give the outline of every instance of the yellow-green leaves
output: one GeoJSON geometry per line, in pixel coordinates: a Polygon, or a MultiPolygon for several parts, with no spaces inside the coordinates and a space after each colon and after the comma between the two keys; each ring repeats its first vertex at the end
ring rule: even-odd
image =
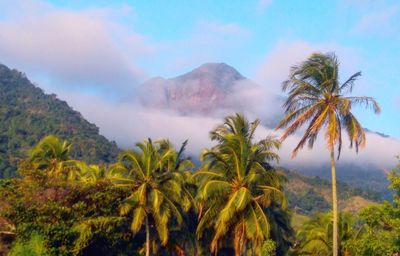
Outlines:
{"type": "Polygon", "coordinates": [[[207,228],[213,227],[214,234],[210,249],[215,252],[218,248],[219,243],[228,235],[233,233],[235,253],[239,253],[244,243],[251,242],[256,252],[260,249],[263,241],[270,235],[269,220],[266,213],[268,207],[273,203],[279,208],[284,201],[282,192],[278,197],[276,191],[280,191],[283,180],[277,172],[270,167],[269,161],[277,160],[279,157],[276,151],[280,147],[280,142],[270,136],[258,142],[253,142],[253,137],[259,123],[258,119],[251,123],[246,120],[242,114],[226,117],[223,124],[216,127],[210,134],[212,139],[218,141],[217,145],[210,149],[204,150],[202,155],[203,165],[198,173],[193,176],[200,184],[198,196],[205,208],[200,220],[197,230],[197,236],[201,237],[203,231],[207,228]],[[276,190],[271,192],[272,188],[276,190]]]}

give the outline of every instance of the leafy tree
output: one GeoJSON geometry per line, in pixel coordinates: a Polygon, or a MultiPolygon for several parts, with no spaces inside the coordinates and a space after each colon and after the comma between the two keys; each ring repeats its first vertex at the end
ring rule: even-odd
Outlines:
{"type": "Polygon", "coordinates": [[[185,145],[177,152],[168,141],[164,140],[154,143],[149,139],[137,144],[139,151],[134,150],[123,152],[118,163],[112,168],[125,176],[114,179],[117,186],[130,189],[131,193],[122,204],[120,209],[122,215],[132,214],[131,230],[134,235],[145,225],[146,245],[145,247],[146,255],[150,255],[151,251],[150,247],[151,240],[156,241],[150,237],[151,233],[151,225],[155,227],[160,241],[163,246],[167,244],[169,236],[169,225],[173,219],[180,225],[182,221],[181,207],[187,211],[190,206],[190,201],[188,197],[182,189],[183,177],[182,172],[190,164],[190,160],[181,158],[185,145]]]}
{"type": "Polygon", "coordinates": [[[80,182],[80,168],[84,163],[76,160],[76,178],[65,180],[71,176],[69,167],[66,163],[74,162],[68,155],[69,144],[61,141],[55,137],[47,137],[33,149],[31,156],[20,166],[21,177],[0,183],[0,220],[6,219],[15,226],[13,233],[16,234],[17,242],[14,247],[28,247],[33,233],[43,238],[48,255],[70,255],[74,252],[81,253],[81,251],[101,240],[101,246],[97,246],[96,251],[101,254],[102,247],[110,255],[116,255],[119,249],[109,249],[116,240],[120,246],[126,243],[127,234],[129,230],[125,220],[123,227],[120,224],[118,231],[98,233],[86,240],[87,244],[81,243],[79,250],[74,250],[74,244],[79,242],[78,230],[72,227],[89,219],[114,218],[119,218],[117,208],[120,203],[127,193],[106,181],[97,183],[86,183],[80,182]]]}
{"type": "Polygon", "coordinates": [[[359,217],[363,224],[363,228],[361,236],[349,243],[349,246],[352,250],[354,255],[395,255],[400,253],[400,171],[400,164],[390,172],[388,177],[390,181],[390,187],[394,192],[394,197],[392,203],[386,201],[383,204],[370,206],[360,211],[359,217]]]}
{"type": "Polygon", "coordinates": [[[285,140],[288,136],[292,134],[302,126],[308,122],[308,125],[300,141],[293,151],[293,158],[308,141],[308,145],[311,149],[316,140],[319,132],[325,126],[325,138],[327,143],[331,161],[333,218],[333,256],[338,255],[338,217],[336,183],[335,157],[334,150],[336,145],[339,158],[342,145],[342,128],[346,130],[350,140],[350,146],[355,145],[357,153],[360,146],[364,148],[366,139],[364,129],[351,111],[354,105],[372,106],[376,113],[380,112],[379,106],[373,98],[369,97],[364,97],[344,96],[352,91],[354,83],[361,74],[360,71],[354,74],[342,84],[339,82],[339,63],[337,57],[333,54],[328,54],[314,53],[308,59],[297,66],[293,66],[288,80],[283,83],[283,91],[288,92],[288,97],[284,104],[286,115],[282,121],[278,124],[277,129],[287,127],[280,139],[285,140]]]}
{"type": "MultiPolygon", "coordinates": [[[[11,186],[0,189],[0,193],[3,200],[7,203],[6,207],[0,209],[0,215],[10,220],[16,227],[16,237],[22,241],[28,241],[32,233],[39,233],[44,239],[50,255],[70,255],[74,252],[80,253],[97,245],[96,251],[101,255],[103,251],[109,252],[108,255],[115,255],[119,252],[129,248],[129,242],[127,239],[131,238],[127,221],[118,226],[110,231],[101,233],[94,230],[95,235],[89,238],[86,244],[82,243],[78,250],[75,250],[77,241],[80,235],[78,230],[73,227],[89,219],[108,218],[115,218],[119,217],[118,210],[118,206],[127,194],[122,190],[108,183],[102,183],[91,185],[59,181],[60,180],[49,179],[42,184],[33,183],[31,179],[24,179],[14,179],[11,186]]],[[[91,230],[97,227],[90,226],[91,230]]]]}
{"type": "Polygon", "coordinates": [[[207,229],[213,227],[214,233],[211,243],[211,251],[216,252],[222,239],[232,232],[233,245],[236,255],[242,255],[246,250],[246,246],[250,240],[254,250],[259,254],[264,241],[270,237],[271,223],[265,210],[275,202],[284,207],[285,199],[282,190],[282,177],[270,165],[268,161],[278,160],[278,156],[275,150],[279,148],[280,143],[276,140],[269,137],[257,142],[253,141],[255,131],[259,124],[259,120],[249,123],[243,115],[237,114],[225,118],[223,123],[210,132],[211,139],[219,143],[212,148],[203,151],[201,158],[204,164],[196,176],[202,180],[199,190],[199,198],[203,205],[203,209],[200,214],[201,218],[196,231],[199,239],[207,229]]]}

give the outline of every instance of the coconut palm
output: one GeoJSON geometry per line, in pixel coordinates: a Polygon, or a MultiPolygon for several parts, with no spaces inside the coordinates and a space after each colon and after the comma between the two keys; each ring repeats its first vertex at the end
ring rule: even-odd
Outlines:
{"type": "Polygon", "coordinates": [[[182,189],[183,176],[181,172],[184,167],[189,165],[190,160],[181,158],[184,148],[177,152],[168,141],[165,140],[154,143],[149,139],[137,144],[138,151],[133,150],[124,152],[120,155],[119,162],[112,167],[114,172],[119,172],[123,176],[114,178],[114,182],[118,186],[130,189],[131,193],[121,206],[120,210],[122,215],[132,214],[131,230],[135,235],[144,225],[146,236],[146,256],[150,255],[150,243],[156,241],[150,238],[150,230],[153,225],[157,232],[159,240],[163,246],[167,244],[169,236],[169,225],[173,218],[179,226],[182,222],[181,208],[188,209],[190,206],[190,201],[188,197],[182,189]]]}
{"type": "Polygon", "coordinates": [[[78,161],[70,159],[70,153],[71,145],[67,141],[63,141],[55,136],[51,135],[43,138],[30,152],[28,160],[29,164],[36,170],[45,171],[47,176],[54,178],[61,178],[69,180],[76,180],[79,175],[78,161]]]}
{"type": "Polygon", "coordinates": [[[211,251],[216,252],[223,239],[232,234],[235,255],[243,255],[246,251],[246,246],[249,240],[256,252],[260,251],[263,242],[270,236],[270,224],[265,209],[274,202],[285,203],[281,185],[281,176],[270,166],[269,161],[277,160],[278,156],[275,150],[279,148],[280,143],[276,140],[269,137],[257,142],[253,141],[255,131],[259,124],[259,120],[249,123],[243,115],[237,114],[225,118],[223,123],[210,132],[211,139],[219,142],[216,146],[203,152],[201,158],[204,164],[199,172],[194,175],[200,179],[199,199],[202,204],[201,217],[197,230],[199,239],[204,232],[213,227],[214,232],[211,244],[211,251]]]}
{"type": "Polygon", "coordinates": [[[347,132],[350,142],[350,147],[355,146],[356,150],[365,146],[366,139],[364,129],[351,111],[353,106],[358,105],[362,105],[367,107],[371,106],[376,113],[380,112],[379,106],[373,98],[369,97],[364,97],[344,96],[352,91],[355,82],[361,75],[360,71],[354,74],[341,84],[339,80],[339,63],[335,54],[328,54],[314,53],[308,59],[297,66],[293,66],[289,75],[289,79],[283,82],[283,91],[288,93],[288,97],[284,104],[286,115],[276,128],[278,129],[287,127],[281,138],[282,141],[299,129],[304,124],[308,124],[303,136],[293,151],[292,157],[295,157],[299,150],[308,142],[308,146],[312,148],[315,141],[320,130],[325,127],[325,137],[330,155],[331,162],[333,218],[333,255],[337,255],[338,248],[337,231],[338,214],[337,205],[336,178],[334,147],[337,146],[338,154],[339,158],[342,145],[342,127],[347,132]]]}

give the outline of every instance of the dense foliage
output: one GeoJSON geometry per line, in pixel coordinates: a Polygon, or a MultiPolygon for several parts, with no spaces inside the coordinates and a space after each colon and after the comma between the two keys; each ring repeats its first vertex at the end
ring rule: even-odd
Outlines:
{"type": "MultiPolygon", "coordinates": [[[[266,160],[274,160],[277,156],[275,149],[279,144],[271,138],[257,142],[252,142],[250,129],[255,129],[257,123],[247,123],[241,115],[226,118],[225,123],[239,120],[239,125],[250,125],[245,129],[237,129],[238,134],[223,125],[212,132],[213,136],[222,136],[217,141],[217,145],[203,152],[203,165],[195,172],[190,160],[184,156],[184,146],[179,150],[175,150],[170,142],[146,140],[138,145],[138,149],[122,152],[118,161],[106,168],[72,159],[69,154],[70,144],[53,136],[46,137],[30,151],[30,156],[21,163],[21,178],[2,180],[0,184],[1,199],[0,204],[1,235],[9,234],[14,242],[9,255],[141,255],[148,251],[148,255],[209,255],[214,250],[220,255],[244,255],[245,251],[259,255],[326,255],[332,251],[331,240],[332,225],[330,213],[317,213],[298,227],[295,237],[290,219],[291,213],[285,207],[286,196],[282,186],[285,182],[284,173],[274,169],[266,160]],[[236,163],[233,157],[228,155],[243,152],[236,163]]],[[[400,202],[400,176],[396,169],[390,175],[391,187],[397,194],[394,201],[368,207],[355,216],[342,212],[339,219],[340,255],[389,255],[400,250],[400,202]]],[[[308,191],[305,198],[314,199],[313,192],[308,191]]]]}
{"type": "Polygon", "coordinates": [[[68,139],[73,145],[71,151],[71,155],[75,158],[95,163],[106,162],[112,162],[119,152],[115,143],[111,143],[104,137],[99,134],[99,130],[95,125],[88,122],[82,117],[80,113],[73,110],[68,106],[66,102],[59,100],[54,94],[50,95],[45,94],[41,89],[35,86],[21,73],[15,70],[11,70],[5,66],[0,64],[0,178],[5,178],[15,176],[18,161],[27,157],[26,151],[34,145],[45,136],[49,134],[53,134],[58,136],[63,139],[68,139]]]}
{"type": "MultiPolygon", "coordinates": [[[[339,254],[344,256],[351,255],[375,256],[376,255],[397,255],[400,251],[400,164],[389,173],[390,188],[394,191],[394,197],[393,202],[386,202],[366,207],[358,212],[357,216],[342,212],[339,217],[339,254]]],[[[303,223],[298,230],[296,246],[293,248],[294,252],[300,255],[327,255],[332,253],[332,233],[331,212],[327,213],[319,213],[303,223]]]]}

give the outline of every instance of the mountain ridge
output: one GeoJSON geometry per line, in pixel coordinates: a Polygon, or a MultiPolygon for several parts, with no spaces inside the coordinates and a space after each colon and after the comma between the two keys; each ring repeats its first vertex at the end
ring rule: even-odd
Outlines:
{"type": "Polygon", "coordinates": [[[76,158],[96,163],[109,162],[114,160],[118,154],[119,150],[115,142],[110,142],[103,136],[99,134],[99,129],[96,125],[91,123],[84,119],[80,112],[73,110],[66,102],[61,100],[54,94],[45,94],[43,90],[31,83],[24,73],[11,69],[0,63],[0,173],[0,177],[10,177],[16,174],[17,165],[19,161],[27,156],[28,150],[42,138],[47,135],[52,134],[68,140],[76,146],[72,150],[72,155],[76,158]]]}

